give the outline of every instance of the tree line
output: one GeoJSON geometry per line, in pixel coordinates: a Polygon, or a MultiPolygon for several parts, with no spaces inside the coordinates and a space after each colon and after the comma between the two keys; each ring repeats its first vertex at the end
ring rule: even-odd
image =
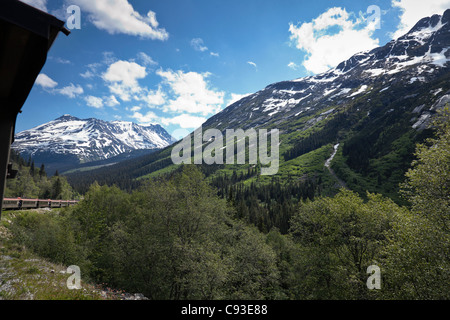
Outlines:
{"type": "Polygon", "coordinates": [[[36,199],[72,200],[74,197],[78,197],[65,177],[59,175],[58,171],[55,172],[53,176],[49,177],[45,169],[45,164],[41,164],[39,168],[36,167],[34,161],[31,156],[26,161],[16,150],[11,150],[10,161],[18,171],[16,178],[7,180],[6,188],[4,197],[16,197],[36,199]]]}
{"type": "Polygon", "coordinates": [[[289,229],[289,222],[296,210],[299,201],[313,200],[320,191],[321,178],[309,177],[295,181],[291,180],[282,182],[278,179],[273,177],[270,183],[262,184],[257,181],[252,181],[249,185],[242,182],[252,177],[257,176],[257,167],[248,169],[247,173],[233,171],[233,174],[229,176],[225,174],[218,175],[211,180],[210,184],[218,190],[217,193],[220,198],[225,199],[233,205],[236,211],[237,217],[253,225],[257,226],[260,231],[266,233],[275,227],[283,234],[287,233],[289,229]]]}

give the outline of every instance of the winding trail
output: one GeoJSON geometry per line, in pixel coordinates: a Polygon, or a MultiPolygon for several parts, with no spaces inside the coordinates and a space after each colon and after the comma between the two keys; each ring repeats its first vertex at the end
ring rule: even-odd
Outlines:
{"type": "Polygon", "coordinates": [[[339,185],[340,187],[347,188],[347,187],[344,181],[339,178],[331,168],[331,162],[334,158],[337,153],[338,149],[340,144],[338,142],[335,146],[334,144],[334,150],[330,158],[326,160],[325,165],[326,166],[330,173],[335,179],[339,185]]]}

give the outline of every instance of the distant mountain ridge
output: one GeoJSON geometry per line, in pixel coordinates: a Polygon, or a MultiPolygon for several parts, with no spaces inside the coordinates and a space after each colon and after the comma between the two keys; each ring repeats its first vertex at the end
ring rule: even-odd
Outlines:
{"type": "Polygon", "coordinates": [[[12,148],[19,152],[22,156],[27,157],[31,156],[37,162],[52,166],[66,161],[72,163],[85,163],[110,159],[126,153],[131,153],[138,150],[151,150],[160,149],[168,146],[175,141],[162,126],[156,125],[143,126],[132,122],[116,121],[109,122],[94,118],[82,119],[66,114],[54,120],[31,129],[17,133],[12,148]]]}

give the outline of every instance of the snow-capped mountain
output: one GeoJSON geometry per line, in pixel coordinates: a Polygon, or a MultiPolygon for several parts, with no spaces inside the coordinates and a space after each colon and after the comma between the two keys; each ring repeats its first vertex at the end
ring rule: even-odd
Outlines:
{"type": "MultiPolygon", "coordinates": [[[[291,121],[310,112],[316,112],[322,109],[328,109],[332,106],[343,106],[369,93],[385,93],[394,92],[393,88],[401,86],[411,91],[418,89],[423,83],[430,83],[449,72],[450,52],[450,8],[442,15],[435,15],[422,19],[405,35],[388,43],[384,46],[356,54],[336,67],[324,73],[294,80],[275,83],[256,93],[248,96],[230,106],[217,115],[208,120],[203,126],[208,127],[223,128],[228,127],[255,128],[259,126],[269,126],[286,121],[291,121]]],[[[420,128],[436,105],[428,108],[417,109],[419,116],[415,126],[420,128]]],[[[437,89],[434,93],[435,97],[444,99],[440,102],[450,100],[449,92],[437,89]]]]}
{"type": "Polygon", "coordinates": [[[65,115],[54,120],[31,129],[16,134],[12,148],[27,156],[30,155],[34,158],[44,154],[47,158],[65,156],[76,156],[80,163],[109,159],[124,153],[136,150],[164,148],[174,142],[172,138],[165,129],[158,125],[142,126],[131,122],[117,121],[109,122],[92,118],[83,120],[70,115],[65,115]]]}
{"type": "MultiPolygon", "coordinates": [[[[359,53],[322,74],[276,83],[243,98],[209,119],[202,126],[203,131],[210,128],[219,129],[225,135],[227,129],[278,129],[280,134],[280,167],[278,175],[282,181],[293,179],[304,180],[306,176],[323,181],[333,181],[337,178],[351,189],[365,194],[367,190],[395,197],[398,193],[398,187],[411,163],[416,144],[433,134],[429,127],[430,121],[437,112],[450,102],[450,9],[442,14],[422,19],[405,35],[373,50],[359,53]],[[332,169],[336,177],[323,175],[325,165],[332,169]]],[[[140,165],[134,165],[133,160],[98,172],[97,179],[103,174],[108,177],[116,172],[122,172],[124,167],[137,168],[127,173],[131,180],[171,165],[170,152],[160,152],[138,160],[140,165]]],[[[93,177],[84,176],[87,181],[93,177]]]]}
{"type": "MultiPolygon", "coordinates": [[[[401,202],[399,195],[399,185],[404,179],[405,173],[410,167],[416,145],[434,133],[429,128],[430,121],[437,111],[450,103],[450,9],[443,14],[421,19],[407,34],[382,46],[369,51],[359,53],[326,72],[313,76],[275,83],[234,103],[205,122],[202,129],[220,129],[224,135],[226,129],[280,129],[280,168],[276,177],[281,182],[301,182],[309,179],[318,183],[321,191],[344,185],[366,196],[366,191],[383,194],[401,202]]],[[[166,168],[172,165],[170,148],[135,160],[125,161],[117,165],[76,176],[68,176],[75,185],[82,186],[97,181],[110,182],[112,177],[120,173],[124,179],[132,180],[166,168]]],[[[209,174],[222,183],[221,170],[219,166],[211,168],[209,174]]]]}

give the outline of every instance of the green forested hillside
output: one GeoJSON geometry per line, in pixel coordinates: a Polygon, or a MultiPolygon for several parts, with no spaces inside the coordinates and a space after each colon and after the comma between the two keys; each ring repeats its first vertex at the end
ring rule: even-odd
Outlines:
{"type": "Polygon", "coordinates": [[[26,161],[17,153],[12,149],[10,160],[14,169],[18,171],[17,176],[13,179],[9,179],[8,178],[4,197],[19,197],[33,199],[40,198],[38,199],[70,200],[74,199],[75,193],[65,177],[60,175],[56,171],[50,178],[45,169],[45,164],[41,164],[38,168],[35,164],[31,157],[26,161]]]}
{"type": "MultiPolygon", "coordinates": [[[[284,234],[289,228],[288,222],[293,213],[292,209],[300,199],[313,199],[318,196],[334,196],[343,184],[366,199],[366,192],[379,193],[400,205],[407,204],[400,194],[399,184],[403,182],[414,156],[415,145],[432,136],[432,129],[412,127],[419,116],[417,109],[430,109],[437,99],[434,93],[437,89],[446,92],[450,87],[449,74],[442,74],[435,82],[415,88],[415,94],[408,97],[408,90],[400,83],[384,91],[380,87],[372,89],[340,106],[324,105],[322,109],[305,111],[300,117],[275,121],[264,128],[269,129],[280,129],[280,166],[277,174],[273,176],[260,176],[260,165],[198,165],[200,169],[212,185],[218,188],[218,194],[223,198],[233,197],[240,216],[246,217],[262,231],[268,232],[272,227],[276,227],[284,234]],[[324,166],[326,161],[334,152],[333,146],[339,143],[339,148],[330,166],[336,177],[324,166]]],[[[166,174],[178,168],[171,160],[171,146],[157,153],[88,172],[80,172],[67,175],[68,180],[77,192],[85,193],[95,181],[100,184],[115,185],[130,192],[147,179],[166,174]]],[[[218,128],[225,130],[226,124],[218,128]]],[[[436,109],[429,114],[436,114],[436,109]]]]}
{"type": "Polygon", "coordinates": [[[116,187],[93,185],[79,205],[49,216],[28,212],[20,214],[9,226],[15,240],[41,255],[59,263],[79,265],[89,280],[133,292],[141,292],[150,299],[448,299],[450,241],[449,225],[450,117],[447,112],[440,119],[436,138],[430,139],[416,149],[417,160],[413,162],[400,191],[410,205],[402,206],[379,194],[367,193],[364,199],[354,192],[343,189],[334,197],[318,196],[312,201],[307,196],[297,205],[293,205],[290,227],[284,235],[276,227],[261,233],[240,212],[236,196],[222,197],[209,185],[200,170],[195,165],[181,166],[170,175],[147,181],[131,194],[116,187]],[[367,286],[369,266],[379,266],[382,280],[380,289],[370,290],[367,286]]]}

